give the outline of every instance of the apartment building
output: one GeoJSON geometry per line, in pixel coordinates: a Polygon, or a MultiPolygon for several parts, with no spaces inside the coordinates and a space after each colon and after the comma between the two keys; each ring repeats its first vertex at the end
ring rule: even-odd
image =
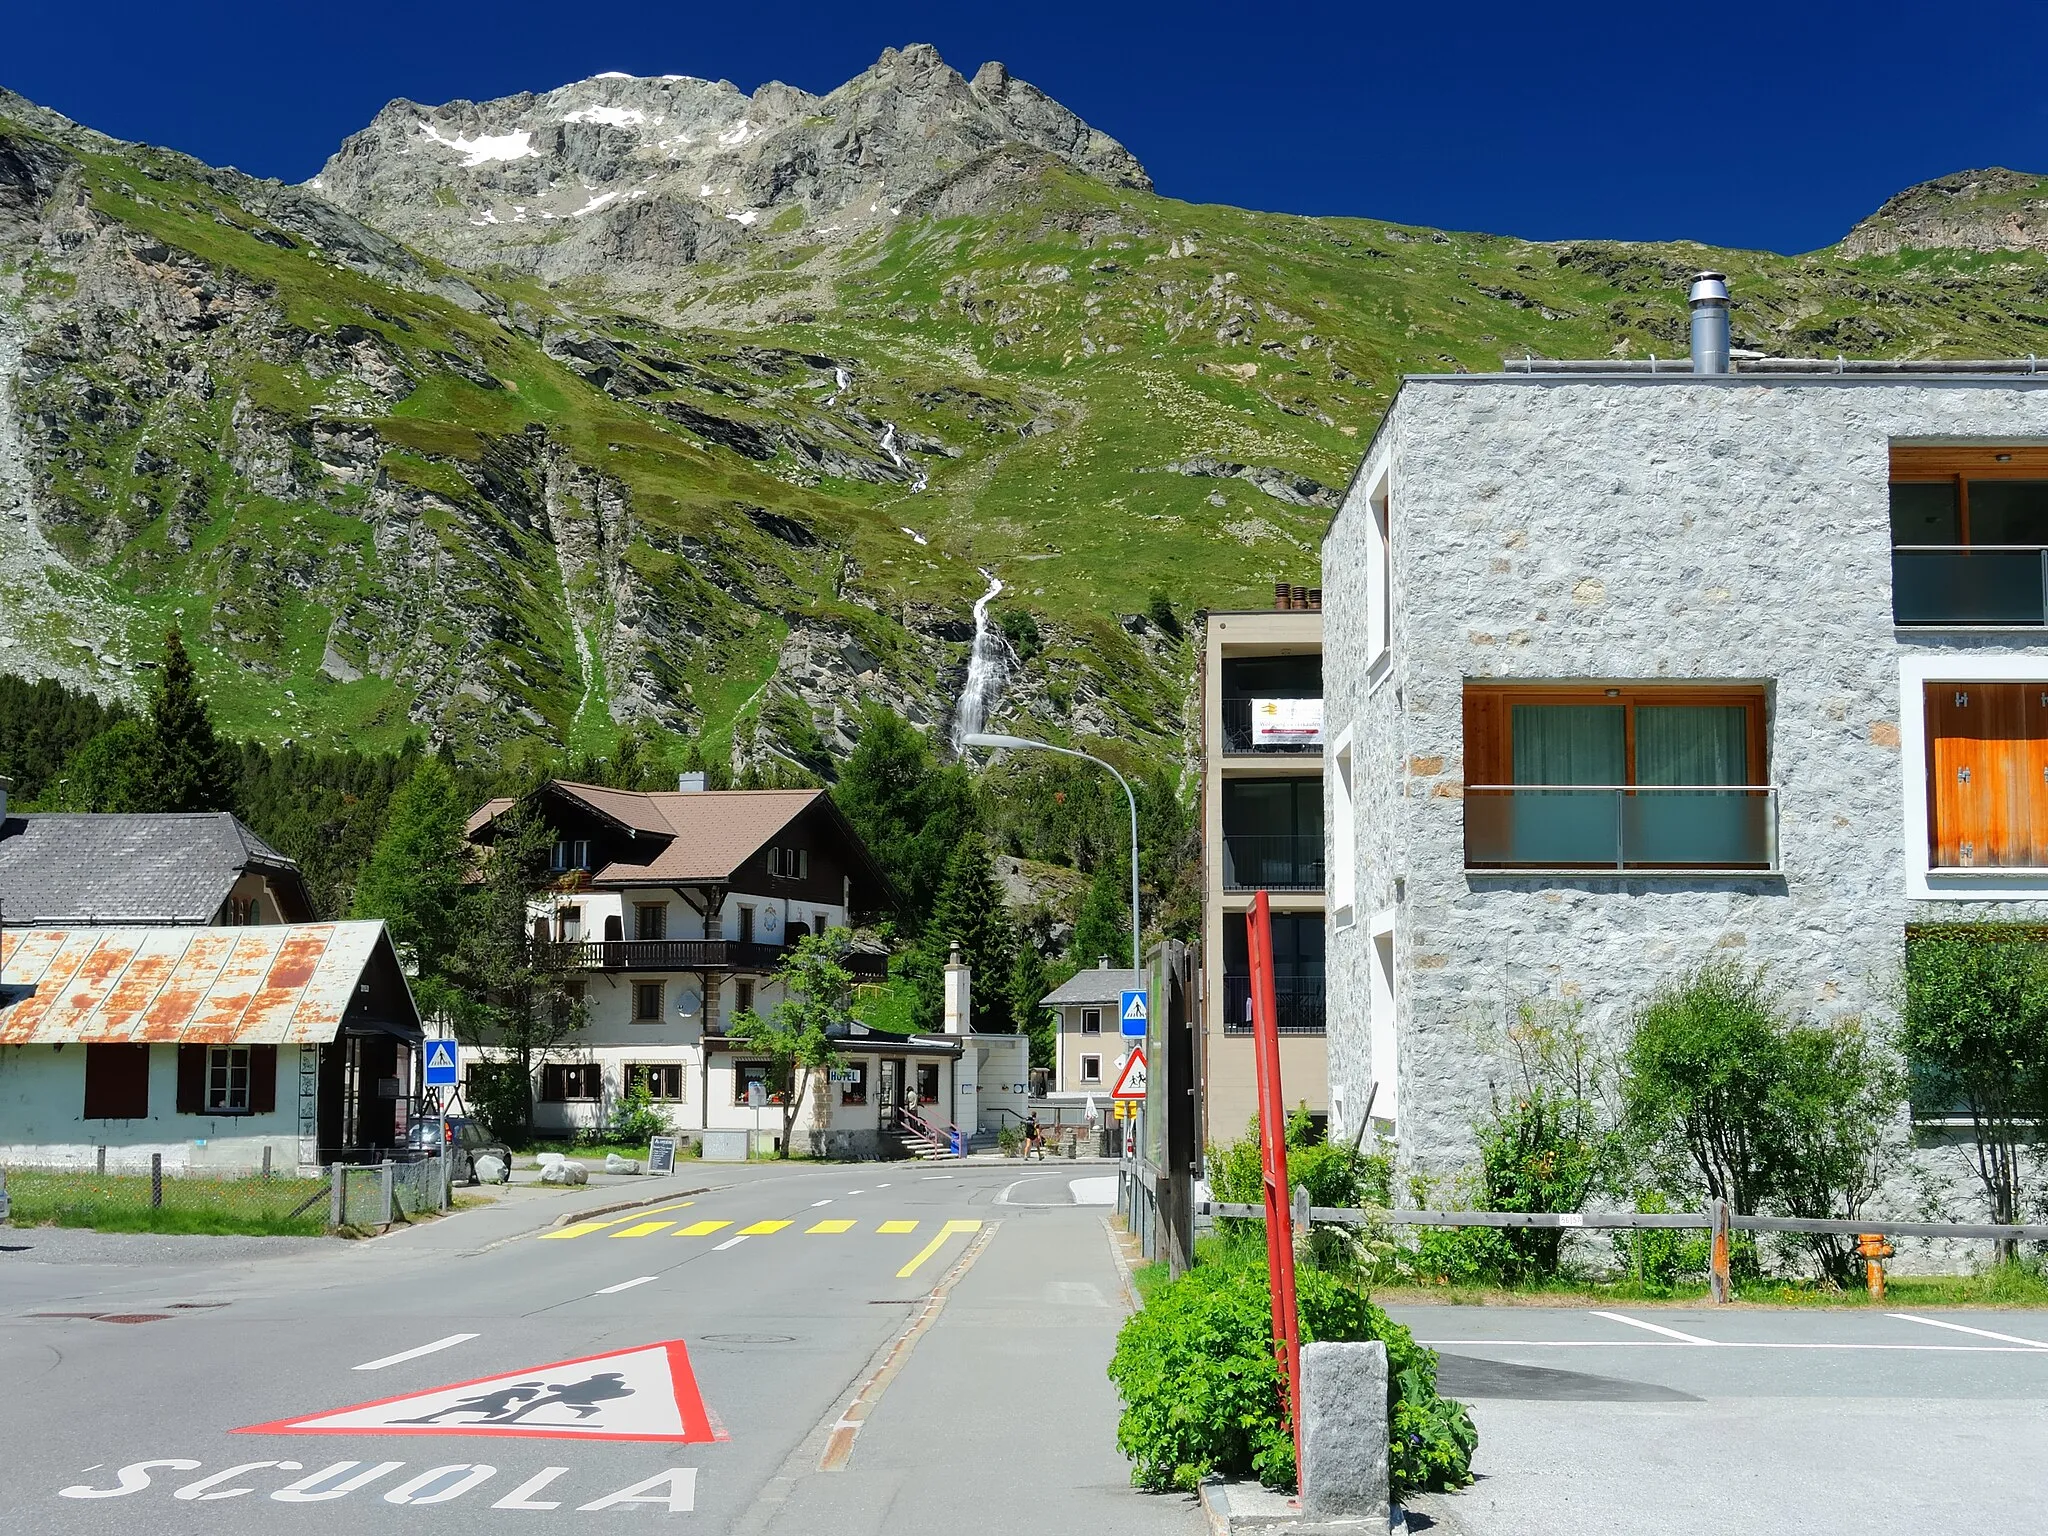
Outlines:
{"type": "MultiPolygon", "coordinates": [[[[601,1127],[630,1083],[642,1084],[680,1130],[766,1127],[767,1117],[747,1109],[747,1086],[766,1069],[726,1032],[735,1013],[750,1009],[766,1016],[782,998],[775,972],[791,945],[807,934],[845,928],[887,906],[887,880],[828,795],[820,790],[710,791],[698,775],[685,775],[676,791],[639,792],[553,779],[530,794],[525,805],[550,828],[555,882],[531,907],[532,942],[580,977],[570,985],[584,1005],[586,1026],[538,1068],[535,1124],[545,1132],[572,1133],[601,1127]]],[[[959,1045],[905,1042],[838,1084],[822,1103],[821,1144],[850,1145],[844,1137],[824,1137],[833,1108],[871,1134],[903,1108],[952,1103],[951,1064],[959,1045]]],[[[499,798],[482,806],[468,824],[471,840],[487,844],[512,801],[499,798]]],[[[862,982],[884,979],[886,956],[854,952],[847,963],[862,982]]]]}
{"type": "Polygon", "coordinates": [[[2048,378],[2029,361],[1945,364],[1729,359],[1725,287],[1710,273],[1694,284],[1695,353],[1686,364],[1514,360],[1499,374],[1406,378],[1328,531],[1324,548],[1331,1113],[1340,1133],[1370,1117],[1416,1168],[1449,1173],[1477,1157],[1471,1129],[1496,1076],[1498,1031],[1526,998],[1577,1005],[1593,1028],[1614,1032],[1653,988],[1716,956],[1761,965],[1812,1016],[1888,1017],[1907,926],[1979,913],[2048,920],[2048,582],[2048,378]]]}
{"type": "Polygon", "coordinates": [[[1323,620],[1320,591],[1281,583],[1271,610],[1209,612],[1202,655],[1204,904],[1202,1074],[1204,1145],[1241,1137],[1256,1110],[1246,914],[1257,891],[1270,893],[1283,1093],[1289,1105],[1304,1104],[1319,1116],[1326,1111],[1324,956],[1323,620]]]}

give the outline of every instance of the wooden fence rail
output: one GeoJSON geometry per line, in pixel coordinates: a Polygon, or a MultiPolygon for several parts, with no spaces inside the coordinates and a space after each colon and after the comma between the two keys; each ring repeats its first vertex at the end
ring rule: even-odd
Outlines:
{"type": "MultiPolygon", "coordinates": [[[[1598,1229],[1714,1229],[1713,1213],[1636,1213],[1632,1212],[1530,1213],[1461,1210],[1369,1210],[1310,1206],[1305,1214],[1310,1222],[1359,1226],[1371,1224],[1460,1227],[1598,1229]]],[[[1873,1233],[1896,1236],[1999,1240],[2048,1241],[2048,1225],[2016,1225],[1907,1221],[1875,1216],[1852,1218],[1794,1218],[1730,1214],[1728,1224],[1733,1230],[1854,1235],[1873,1233]]],[[[1197,1201],[1195,1214],[1234,1219],[1264,1221],[1263,1205],[1197,1201]]]]}

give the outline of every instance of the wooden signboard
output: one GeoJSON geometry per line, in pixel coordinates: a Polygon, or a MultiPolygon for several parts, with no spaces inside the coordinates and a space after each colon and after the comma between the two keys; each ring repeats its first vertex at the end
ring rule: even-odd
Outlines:
{"type": "Polygon", "coordinates": [[[654,1136],[650,1141],[647,1168],[649,1176],[671,1176],[674,1171],[677,1144],[674,1136],[654,1136]]]}

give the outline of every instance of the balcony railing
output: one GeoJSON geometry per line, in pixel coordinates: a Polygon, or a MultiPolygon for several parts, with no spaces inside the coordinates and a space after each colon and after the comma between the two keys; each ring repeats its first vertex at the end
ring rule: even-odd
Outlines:
{"type": "MultiPolygon", "coordinates": [[[[781,946],[720,940],[606,940],[534,943],[535,961],[560,968],[611,971],[707,971],[772,972],[790,951],[781,946]]],[[[885,979],[888,965],[884,956],[851,951],[842,961],[860,981],[885,979]]]]}
{"type": "Polygon", "coordinates": [[[1223,885],[1226,890],[1256,890],[1321,889],[1324,882],[1324,840],[1320,834],[1223,834],[1223,885]]]}
{"type": "MultiPolygon", "coordinates": [[[[1323,978],[1281,975],[1274,980],[1278,1033],[1284,1035],[1320,1035],[1325,1033],[1325,983],[1323,978]]],[[[1251,1014],[1251,979],[1249,975],[1225,973],[1223,980],[1225,1033],[1236,1035],[1250,1034],[1253,1028],[1251,1014]]]]}
{"type": "Polygon", "coordinates": [[[1894,620],[1897,625],[1971,625],[2042,626],[2048,623],[2048,549],[2037,545],[1975,545],[1967,546],[1896,546],[1893,551],[1894,620]]]}
{"type": "Polygon", "coordinates": [[[1224,739],[1223,750],[1227,753],[1270,753],[1321,754],[1323,710],[1321,699],[1275,699],[1225,698],[1220,701],[1224,739]]]}
{"type": "Polygon", "coordinates": [[[1767,786],[1468,786],[1465,799],[1466,865],[1475,869],[1545,868],[1639,870],[1777,870],[1777,789],[1767,786]]]}

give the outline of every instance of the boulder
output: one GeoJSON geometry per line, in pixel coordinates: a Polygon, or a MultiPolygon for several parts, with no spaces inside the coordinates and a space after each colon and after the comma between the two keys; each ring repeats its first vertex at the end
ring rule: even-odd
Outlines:
{"type": "Polygon", "coordinates": [[[553,1165],[565,1163],[567,1159],[563,1153],[549,1151],[537,1154],[535,1161],[540,1168],[545,1169],[553,1165]]]}
{"type": "Polygon", "coordinates": [[[502,1184],[508,1182],[509,1170],[505,1162],[497,1156],[488,1153],[477,1156],[473,1164],[473,1171],[478,1182],[485,1184],[502,1184]]]}
{"type": "Polygon", "coordinates": [[[637,1174],[641,1172],[641,1165],[637,1160],[614,1154],[607,1154],[603,1170],[608,1174],[637,1174]]]}
{"type": "Polygon", "coordinates": [[[558,1158],[544,1167],[539,1181],[544,1185],[567,1186],[581,1186],[588,1183],[588,1170],[581,1164],[558,1158]]]}

